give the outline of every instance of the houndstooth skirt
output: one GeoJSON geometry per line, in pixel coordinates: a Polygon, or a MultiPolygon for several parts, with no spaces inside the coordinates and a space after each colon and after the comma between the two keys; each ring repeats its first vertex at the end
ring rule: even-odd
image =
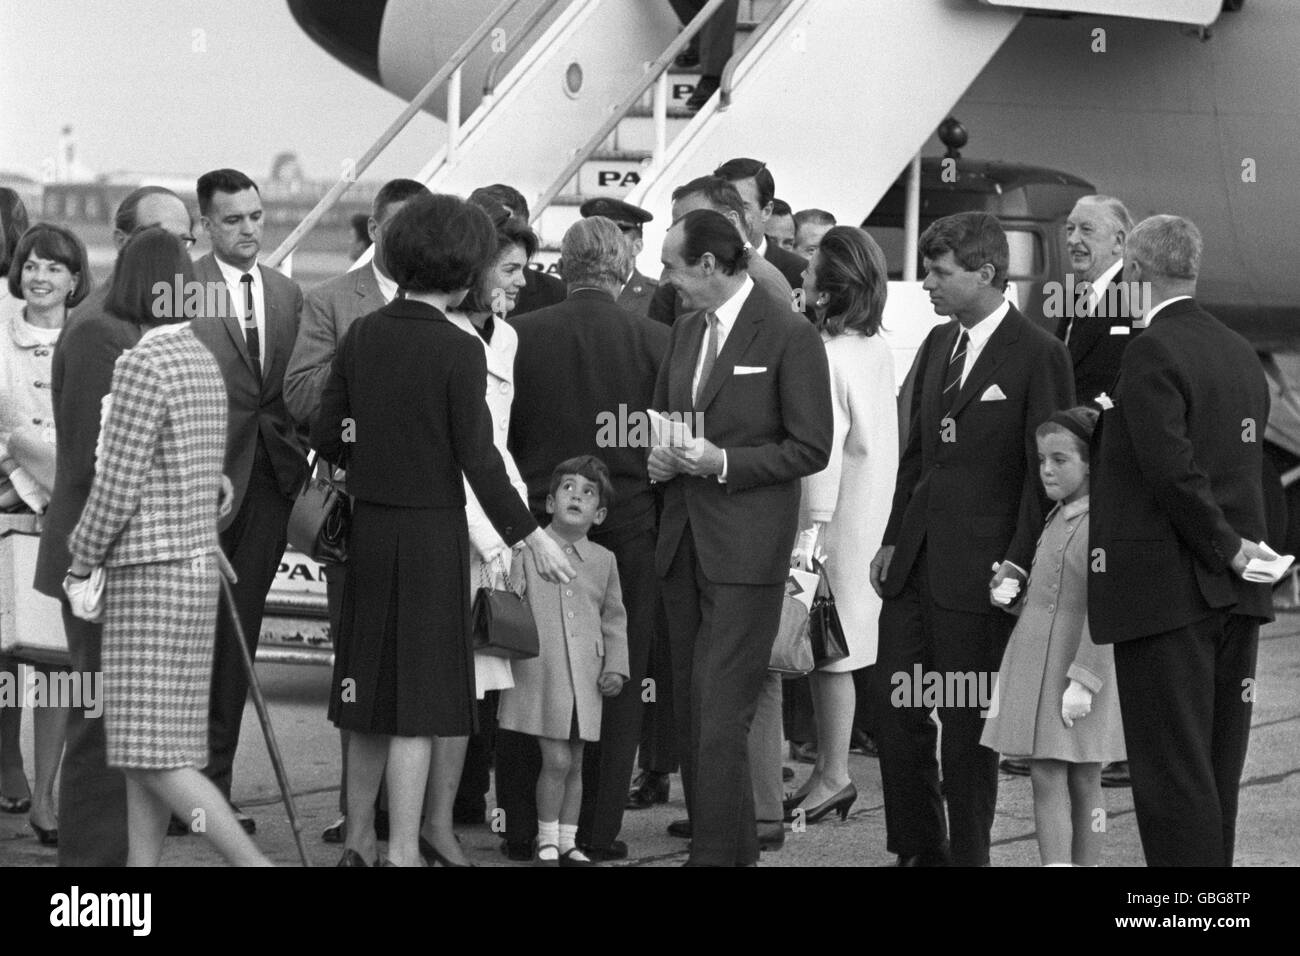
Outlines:
{"type": "Polygon", "coordinates": [[[132,769],[170,769],[206,766],[209,754],[208,717],[219,587],[217,564],[212,554],[201,558],[107,568],[102,658],[107,762],[110,766],[132,769]]]}

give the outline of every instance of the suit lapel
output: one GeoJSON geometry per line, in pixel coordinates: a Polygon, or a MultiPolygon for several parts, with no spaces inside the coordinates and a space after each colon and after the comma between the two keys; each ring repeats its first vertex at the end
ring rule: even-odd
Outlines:
{"type": "Polygon", "coordinates": [[[757,333],[760,316],[756,298],[759,291],[756,286],[746,299],[716,359],[707,382],[701,382],[699,399],[695,404],[695,411],[703,412],[708,406],[731,375],[736,360],[742,356],[757,333]]]}
{"type": "Polygon", "coordinates": [[[1021,319],[1019,312],[1012,307],[986,343],[958,395],[949,414],[954,419],[973,397],[981,393],[984,387],[1007,357],[1011,346],[1019,337],[1018,323],[1021,319]]]}
{"type": "Polygon", "coordinates": [[[264,293],[264,302],[266,313],[264,325],[267,333],[267,342],[265,347],[266,361],[264,365],[262,380],[263,388],[270,382],[282,380],[284,368],[287,364],[294,343],[289,338],[289,333],[292,327],[292,318],[284,315],[286,308],[268,277],[272,270],[267,267],[259,265],[264,293]]]}

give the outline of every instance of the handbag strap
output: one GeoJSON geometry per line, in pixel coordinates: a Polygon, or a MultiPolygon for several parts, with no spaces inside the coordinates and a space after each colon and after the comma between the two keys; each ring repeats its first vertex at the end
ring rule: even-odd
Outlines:
{"type": "Polygon", "coordinates": [[[522,599],[523,595],[523,588],[516,590],[511,584],[510,575],[499,551],[490,562],[486,561],[480,563],[480,587],[490,590],[494,590],[488,565],[494,563],[500,572],[505,585],[504,590],[509,592],[522,599]]]}
{"type": "Polygon", "coordinates": [[[325,472],[321,477],[333,490],[339,491],[336,475],[337,469],[328,460],[320,459],[315,449],[309,449],[307,456],[308,476],[308,481],[315,476],[317,461],[323,461],[326,466],[325,472]]]}

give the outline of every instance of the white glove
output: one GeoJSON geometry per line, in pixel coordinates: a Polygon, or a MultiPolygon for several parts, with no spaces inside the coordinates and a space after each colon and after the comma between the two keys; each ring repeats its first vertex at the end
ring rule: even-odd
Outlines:
{"type": "Polygon", "coordinates": [[[71,611],[77,618],[91,622],[99,622],[103,613],[105,574],[104,568],[100,566],[93,569],[87,578],[76,578],[70,575],[66,576],[63,582],[63,589],[68,598],[71,611]]]}
{"type": "Polygon", "coordinates": [[[1074,721],[1088,716],[1092,707],[1093,693],[1078,681],[1072,679],[1063,695],[1061,712],[1062,720],[1067,728],[1072,728],[1074,721]]]}

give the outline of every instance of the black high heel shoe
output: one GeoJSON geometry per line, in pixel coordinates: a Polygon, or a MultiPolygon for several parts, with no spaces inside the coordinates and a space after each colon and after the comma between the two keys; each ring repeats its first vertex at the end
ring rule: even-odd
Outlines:
{"type": "Polygon", "coordinates": [[[794,822],[796,812],[802,808],[804,821],[809,824],[818,822],[832,812],[838,812],[841,821],[846,819],[851,807],[858,797],[858,793],[854,784],[850,783],[842,790],[816,807],[804,808],[797,805],[786,813],[785,822],[794,822]]]}
{"type": "Polygon", "coordinates": [[[475,866],[472,862],[460,863],[453,862],[443,854],[424,837],[420,836],[418,841],[419,851],[427,863],[432,864],[436,862],[444,867],[453,868],[471,868],[475,866]]]}
{"type": "Polygon", "coordinates": [[[52,847],[58,847],[58,827],[46,829],[29,820],[30,827],[34,831],[39,843],[43,846],[52,847]]]}

